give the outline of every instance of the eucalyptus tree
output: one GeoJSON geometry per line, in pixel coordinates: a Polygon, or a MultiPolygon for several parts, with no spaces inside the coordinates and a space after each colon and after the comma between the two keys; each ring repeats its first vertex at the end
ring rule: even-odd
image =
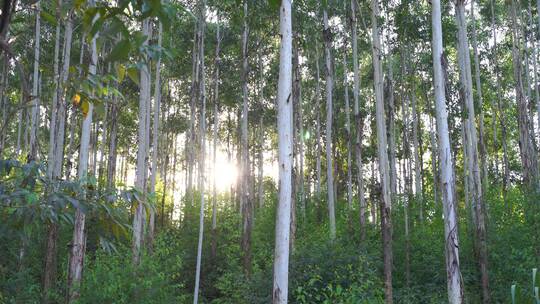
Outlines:
{"type": "Polygon", "coordinates": [[[199,174],[200,205],[199,222],[199,230],[197,250],[196,273],[194,292],[194,298],[193,303],[198,304],[199,289],[200,275],[201,271],[202,251],[204,229],[205,185],[205,172],[206,142],[205,136],[206,130],[206,92],[205,71],[204,48],[204,44],[206,21],[206,0],[202,0],[198,2],[198,18],[199,26],[198,28],[200,40],[199,53],[199,65],[200,70],[199,73],[200,77],[199,86],[199,96],[201,105],[200,118],[200,148],[201,150],[199,174]]]}
{"type": "Polygon", "coordinates": [[[437,126],[437,131],[439,142],[439,147],[438,152],[440,161],[439,164],[441,170],[442,200],[444,212],[444,228],[448,299],[450,304],[458,304],[463,303],[464,299],[463,292],[463,283],[460,269],[458,227],[457,204],[454,189],[454,181],[453,162],[449,136],[448,123],[448,116],[445,97],[445,85],[442,64],[445,60],[443,56],[443,48],[440,0],[432,0],[432,47],[433,69],[433,83],[434,89],[437,126]]]}
{"type": "Polygon", "coordinates": [[[253,208],[250,194],[249,179],[249,162],[248,131],[248,79],[249,75],[248,56],[248,0],[243,0],[243,22],[242,45],[242,100],[243,100],[241,112],[241,146],[240,181],[241,185],[240,202],[242,213],[242,236],[241,245],[243,253],[243,263],[244,271],[248,276],[251,272],[251,239],[253,215],[253,208]]]}
{"type": "Polygon", "coordinates": [[[36,1],[36,17],[35,28],[34,51],[34,63],[32,81],[32,105],[30,125],[30,135],[29,148],[28,161],[36,160],[37,156],[38,142],[38,133],[40,105],[40,98],[38,90],[40,83],[40,57],[41,27],[41,13],[40,9],[41,1],[36,1]]]}
{"type": "MultiPolygon", "coordinates": [[[[140,92],[139,96],[138,125],[138,143],[137,158],[135,186],[142,193],[137,202],[133,222],[132,251],[132,260],[133,264],[138,265],[140,261],[144,235],[144,228],[146,220],[147,180],[148,160],[148,124],[150,123],[147,118],[148,114],[148,107],[150,107],[150,88],[151,84],[149,66],[149,58],[143,54],[143,63],[140,72],[140,92]]],[[[142,22],[142,32],[145,37],[143,47],[149,45],[150,27],[150,18],[145,18],[142,22]]]]}
{"type": "Polygon", "coordinates": [[[293,128],[292,124],[293,118],[293,106],[289,99],[292,92],[292,21],[291,0],[282,0],[280,10],[280,35],[281,39],[280,48],[279,74],[277,98],[278,107],[277,128],[278,126],[279,174],[279,198],[276,217],[276,222],[273,288],[272,293],[272,303],[277,304],[284,304],[288,303],[288,280],[289,246],[290,225],[292,196],[292,172],[293,128]]]}
{"type": "MultiPolygon", "coordinates": [[[[79,290],[81,282],[83,269],[86,245],[85,228],[86,215],[81,209],[77,209],[75,216],[73,236],[69,261],[67,288],[68,292],[68,303],[72,303],[76,301],[79,296],[79,290]]],[[[87,183],[88,173],[88,166],[93,109],[94,107],[93,103],[89,101],[87,111],[83,113],[84,117],[82,123],[80,139],[79,160],[77,174],[77,178],[85,184],[87,183]]],[[[90,50],[90,56],[89,75],[91,77],[96,75],[98,58],[97,49],[97,44],[98,32],[91,37],[90,50]]],[[[93,17],[92,25],[96,22],[99,17],[99,13],[93,17]]],[[[89,6],[95,6],[95,2],[91,1],[89,6]]]]}
{"type": "MultiPolygon", "coordinates": [[[[151,193],[155,193],[156,180],[158,171],[157,169],[158,163],[158,152],[159,124],[159,120],[161,104],[161,57],[159,57],[156,63],[155,78],[153,117],[152,144],[152,158],[151,171],[150,186],[149,190],[151,193]]],[[[152,246],[155,235],[155,208],[150,208],[149,228],[148,235],[148,243],[151,248],[152,246]]],[[[159,21],[158,28],[158,48],[161,48],[162,42],[162,23],[159,21]]]]}
{"type": "Polygon", "coordinates": [[[519,140],[520,156],[523,169],[523,182],[531,189],[538,190],[539,177],[538,166],[538,159],[532,138],[529,118],[527,101],[524,95],[524,86],[522,77],[523,71],[521,53],[519,49],[521,39],[518,27],[517,14],[517,5],[515,1],[511,0],[510,5],[512,48],[512,57],[514,76],[514,89],[517,102],[518,118],[519,140]]]}
{"type": "Polygon", "coordinates": [[[386,120],[385,118],[383,88],[383,78],[381,60],[381,43],[380,43],[378,22],[379,6],[378,0],[371,0],[371,8],[372,12],[371,16],[372,30],[372,55],[374,75],[374,83],[376,118],[376,129],[378,146],[379,170],[381,186],[381,222],[383,253],[384,281],[384,290],[386,303],[393,303],[392,280],[393,255],[392,250],[392,231],[391,212],[392,206],[391,189],[389,169],[386,120]]]}
{"type": "MultiPolygon", "coordinates": [[[[464,0],[458,0],[455,2],[456,18],[458,29],[458,58],[459,63],[461,92],[466,108],[468,125],[466,129],[469,136],[467,144],[468,158],[468,171],[471,177],[472,184],[471,189],[472,206],[474,211],[476,244],[481,277],[482,295],[483,303],[489,303],[490,299],[488,269],[486,236],[485,209],[479,160],[478,145],[478,138],[477,134],[475,108],[472,87],[472,76],[469,49],[469,44],[467,34],[467,23],[465,13],[465,4],[464,0]]],[[[478,78],[477,85],[481,85],[478,78]]]]}
{"type": "Polygon", "coordinates": [[[330,233],[330,239],[333,240],[336,238],[336,227],[334,195],[333,157],[332,152],[332,128],[333,96],[334,76],[331,51],[332,47],[332,34],[328,21],[327,2],[323,9],[323,35],[325,47],[325,63],[326,85],[326,146],[327,178],[327,192],[330,233]]]}
{"type": "Polygon", "coordinates": [[[364,240],[366,236],[365,230],[366,224],[366,211],[367,207],[364,195],[363,168],[362,157],[362,140],[363,126],[362,119],[360,116],[360,108],[359,104],[360,94],[360,78],[358,52],[357,18],[358,8],[357,10],[358,2],[355,0],[351,0],[351,28],[352,32],[351,36],[352,44],[353,68],[354,80],[353,96],[354,100],[355,139],[355,161],[357,169],[357,179],[360,220],[360,225],[361,233],[360,231],[361,240],[364,240]]]}

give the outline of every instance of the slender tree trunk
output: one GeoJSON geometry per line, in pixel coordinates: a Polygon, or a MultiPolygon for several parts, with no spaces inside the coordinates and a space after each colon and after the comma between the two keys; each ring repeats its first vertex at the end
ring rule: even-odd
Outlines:
{"type": "MultiPolygon", "coordinates": [[[[476,0],[471,0],[470,4],[471,6],[471,11],[470,13],[472,21],[472,42],[474,54],[475,81],[477,97],[478,97],[479,122],[479,126],[478,130],[479,132],[478,143],[480,156],[481,168],[481,174],[482,186],[483,193],[487,192],[488,180],[488,167],[487,154],[488,156],[485,140],[485,132],[483,106],[483,98],[481,82],[480,77],[480,60],[479,56],[476,29],[476,23],[474,11],[475,11],[474,4],[476,0]]],[[[472,93],[472,86],[471,91],[472,93]]]]}
{"type": "Polygon", "coordinates": [[[32,90],[32,105],[30,125],[30,134],[29,149],[28,162],[36,160],[38,155],[38,135],[40,99],[39,92],[38,92],[40,77],[39,69],[40,59],[40,48],[41,34],[40,30],[41,28],[40,24],[41,20],[41,0],[36,3],[36,19],[35,28],[34,51],[34,67],[32,81],[33,81],[32,90]]]}
{"type": "MultiPolygon", "coordinates": [[[[80,209],[76,211],[74,226],[73,239],[71,245],[71,253],[69,259],[68,284],[68,297],[67,302],[72,303],[78,299],[83,267],[86,244],[85,227],[85,222],[86,218],[85,214],[80,209]]],[[[91,128],[92,124],[93,104],[89,103],[88,113],[84,117],[82,124],[82,129],[80,139],[78,174],[78,179],[84,182],[86,180],[88,168],[89,150],[91,128]]],[[[91,40],[91,59],[88,73],[92,76],[96,75],[97,57],[98,58],[96,41],[98,36],[97,32],[91,40]]],[[[98,14],[93,18],[93,24],[99,18],[98,14]]],[[[92,0],[90,5],[94,6],[95,4],[92,0]]]]}
{"type": "MultiPolygon", "coordinates": [[[[344,78],[343,83],[344,87],[345,111],[346,120],[345,127],[346,131],[347,147],[347,198],[348,206],[349,210],[352,210],[352,174],[351,151],[351,140],[350,113],[349,92],[347,79],[348,75],[348,71],[346,53],[345,49],[343,53],[344,55],[343,60],[344,78]]],[[[343,47],[346,48],[346,45],[343,47]]]]}
{"type": "Polygon", "coordinates": [[[202,0],[198,2],[199,8],[199,34],[200,40],[199,53],[199,66],[200,70],[199,74],[200,78],[199,85],[199,95],[201,104],[200,131],[200,163],[199,182],[200,200],[199,227],[199,231],[197,251],[196,272],[194,295],[193,303],[197,304],[199,295],[199,286],[201,269],[202,249],[204,230],[204,218],[205,196],[205,169],[206,147],[206,95],[205,72],[204,49],[204,43],[206,20],[206,0],[202,0]]]}
{"type": "Polygon", "coordinates": [[[328,203],[330,234],[330,239],[333,240],[336,238],[336,222],[335,217],[334,194],[333,162],[332,151],[332,120],[333,104],[332,106],[333,98],[333,70],[331,54],[332,44],[332,34],[328,22],[328,15],[326,6],[323,11],[323,36],[325,44],[326,90],[326,147],[327,169],[327,181],[328,203]]]}
{"type": "Polygon", "coordinates": [[[279,173],[279,200],[277,209],[276,224],[276,232],[274,266],[273,290],[272,292],[273,304],[284,304],[288,303],[288,277],[290,224],[292,191],[292,168],[293,130],[292,126],[293,116],[293,106],[291,101],[292,81],[292,39],[291,0],[282,0],[280,11],[280,34],[281,38],[280,53],[280,70],[278,84],[278,93],[277,97],[278,107],[279,173]]]}
{"type": "MultiPolygon", "coordinates": [[[[58,122],[51,121],[51,128],[56,126],[56,130],[50,133],[54,136],[50,139],[50,144],[56,146],[52,149],[49,149],[49,164],[48,168],[49,176],[55,180],[61,178],[63,169],[66,108],[66,86],[69,76],[69,70],[73,29],[72,20],[72,11],[69,11],[66,21],[64,37],[63,60],[63,66],[58,78],[57,90],[55,94],[57,105],[51,109],[59,112],[51,117],[58,122]]],[[[48,233],[43,284],[43,288],[44,302],[48,303],[49,291],[56,279],[56,261],[57,249],[58,227],[56,223],[51,223],[48,233]]],[[[55,65],[59,64],[56,61],[55,65]]]]}
{"type": "Polygon", "coordinates": [[[413,138],[414,160],[415,186],[415,193],[416,203],[419,207],[419,218],[420,222],[423,222],[423,201],[422,178],[421,174],[422,170],[422,164],[420,156],[421,154],[419,140],[419,124],[418,111],[417,107],[416,92],[414,88],[411,92],[412,113],[413,129],[413,138]]]}
{"type": "Polygon", "coordinates": [[[445,60],[443,55],[441,13],[440,0],[432,0],[432,53],[433,57],[435,104],[436,109],[437,129],[439,137],[439,151],[442,183],[443,188],[442,191],[444,215],[445,237],[445,250],[447,277],[448,300],[450,304],[458,304],[463,303],[463,287],[461,279],[459,257],[458,220],[456,204],[454,193],[454,179],[452,159],[452,154],[450,144],[448,126],[448,114],[446,108],[444,80],[442,62],[445,60]]]}
{"type": "Polygon", "coordinates": [[[316,106],[315,104],[316,128],[316,184],[315,189],[318,203],[320,203],[321,195],[321,156],[322,152],[321,143],[321,125],[320,121],[321,119],[320,115],[321,111],[320,100],[321,95],[320,88],[320,74],[319,59],[318,48],[316,48],[316,58],[315,62],[316,64],[316,85],[315,98],[316,106]]]}
{"type": "MultiPolygon", "coordinates": [[[[158,170],[157,171],[158,161],[158,152],[159,124],[159,120],[161,104],[161,56],[156,63],[156,79],[155,79],[153,120],[152,153],[152,159],[150,183],[150,193],[155,193],[155,189],[158,170]]],[[[148,245],[150,249],[152,249],[155,236],[155,208],[150,208],[149,228],[148,235],[148,245]]],[[[159,21],[158,38],[158,47],[161,47],[162,43],[162,25],[159,21]]]]}
{"type": "MultiPolygon", "coordinates": [[[[147,109],[150,105],[150,75],[148,58],[144,58],[145,61],[140,71],[140,85],[139,108],[138,140],[137,161],[135,187],[142,192],[142,196],[137,203],[135,214],[133,220],[132,259],[133,264],[138,265],[140,261],[143,242],[144,230],[144,224],[146,220],[145,209],[147,185],[147,179],[146,179],[148,167],[147,163],[148,153],[147,121],[147,109]]],[[[150,28],[150,20],[147,18],[142,21],[142,29],[143,35],[149,36],[150,28]]],[[[148,45],[148,37],[143,43],[143,45],[148,45]]]]}
{"type": "MultiPolygon", "coordinates": [[[[470,147],[469,154],[469,170],[472,182],[471,193],[472,202],[475,212],[474,212],[476,227],[476,243],[481,277],[482,295],[482,299],[484,304],[490,303],[490,299],[488,269],[488,259],[486,239],[485,208],[483,197],[481,174],[479,165],[478,142],[475,120],[476,120],[475,111],[472,88],[472,76],[469,51],[469,45],[467,35],[467,24],[465,14],[465,5],[464,0],[456,0],[456,17],[458,29],[458,52],[460,71],[461,94],[464,100],[468,116],[468,132],[470,135],[468,145],[470,147]]],[[[476,84],[480,85],[479,80],[476,84]]]]}
{"type": "Polygon", "coordinates": [[[241,192],[239,195],[241,200],[242,216],[242,240],[241,244],[243,255],[242,261],[245,274],[249,276],[251,273],[251,243],[252,221],[252,202],[250,198],[249,175],[249,161],[248,138],[248,62],[248,27],[247,19],[248,17],[248,1],[244,0],[243,4],[244,16],[244,20],[242,40],[242,86],[243,102],[241,116],[241,163],[240,170],[241,192]]]}
{"type": "Polygon", "coordinates": [[[364,195],[363,168],[362,157],[362,145],[363,123],[360,114],[359,100],[360,98],[360,78],[358,58],[357,24],[357,0],[351,0],[352,15],[351,18],[352,36],[353,62],[354,84],[353,94],[354,100],[354,115],[356,131],[355,132],[356,137],[355,142],[355,160],[357,168],[358,190],[359,209],[360,217],[360,237],[361,241],[365,240],[366,234],[366,211],[367,207],[364,195]]]}
{"type": "Polygon", "coordinates": [[[516,2],[512,0],[510,9],[512,21],[512,54],[514,70],[515,93],[517,101],[518,111],[519,141],[521,161],[523,165],[523,177],[524,183],[532,189],[537,190],[538,188],[538,159],[531,138],[528,113],[528,105],[523,93],[522,69],[521,64],[521,55],[518,47],[520,44],[519,32],[517,26],[516,2]]]}
{"type": "Polygon", "coordinates": [[[219,110],[219,87],[220,71],[219,69],[221,61],[220,55],[221,49],[221,38],[219,18],[218,16],[217,26],[214,70],[214,88],[213,95],[214,113],[213,146],[213,174],[214,172],[213,181],[212,224],[212,234],[211,255],[213,259],[216,257],[217,251],[217,199],[216,176],[216,168],[217,146],[218,142],[219,110]]]}
{"type": "Polygon", "coordinates": [[[393,262],[392,243],[392,233],[391,210],[392,205],[391,192],[391,184],[389,170],[387,139],[387,132],[385,122],[383,86],[383,79],[381,63],[381,47],[379,35],[379,29],[377,20],[379,13],[379,5],[378,0],[371,0],[372,13],[371,17],[372,27],[372,52],[374,72],[374,86],[376,106],[376,124],[378,147],[379,167],[379,171],[381,183],[381,224],[383,243],[383,255],[385,295],[385,302],[389,304],[393,303],[392,280],[392,266],[393,262]]]}
{"type": "Polygon", "coordinates": [[[389,54],[388,66],[387,83],[387,90],[388,96],[387,103],[387,110],[388,118],[387,116],[388,128],[387,132],[388,136],[388,157],[390,173],[390,189],[393,202],[396,198],[397,192],[397,183],[396,152],[395,125],[395,107],[394,84],[393,69],[392,62],[393,62],[391,54],[389,54]]]}

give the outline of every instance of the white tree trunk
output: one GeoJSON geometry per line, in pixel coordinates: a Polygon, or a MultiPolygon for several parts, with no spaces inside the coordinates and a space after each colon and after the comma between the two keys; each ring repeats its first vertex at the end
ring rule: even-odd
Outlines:
{"type": "MultiPolygon", "coordinates": [[[[132,260],[135,265],[138,265],[140,261],[142,246],[144,231],[144,223],[146,219],[145,212],[145,205],[147,186],[146,174],[147,168],[148,139],[147,134],[147,109],[150,105],[150,84],[149,63],[145,57],[146,62],[142,66],[140,72],[140,85],[139,108],[138,119],[139,117],[138,132],[138,142],[137,161],[135,187],[142,192],[142,196],[137,203],[133,223],[132,252],[132,260]]],[[[147,18],[142,21],[142,34],[148,36],[150,31],[150,20],[147,18]]],[[[148,45],[148,39],[143,42],[143,45],[148,45]]]]}
{"type": "Polygon", "coordinates": [[[362,123],[360,115],[359,98],[360,100],[360,76],[358,58],[357,24],[357,0],[351,0],[352,15],[351,19],[352,35],[353,68],[354,78],[354,88],[353,92],[354,102],[354,116],[356,129],[355,132],[355,160],[357,168],[359,210],[360,218],[361,240],[364,240],[366,235],[365,231],[366,227],[366,213],[367,207],[364,195],[363,168],[361,149],[362,145],[362,123]]]}
{"type": "Polygon", "coordinates": [[[374,86],[376,106],[376,126],[378,146],[379,170],[381,185],[381,218],[383,242],[384,270],[385,300],[387,304],[393,303],[392,280],[392,267],[393,259],[392,248],[391,199],[391,186],[390,182],[386,126],[384,105],[383,86],[383,79],[381,61],[381,47],[377,20],[379,12],[379,7],[378,0],[371,0],[372,13],[371,17],[372,25],[372,51],[374,74],[374,86]]]}
{"type": "Polygon", "coordinates": [[[445,250],[447,277],[448,300],[450,304],[458,304],[463,303],[463,287],[461,279],[459,256],[458,221],[454,191],[454,179],[451,148],[450,145],[448,125],[448,117],[445,98],[445,86],[442,65],[443,55],[441,13],[440,0],[432,0],[432,49],[434,76],[434,86],[437,126],[439,138],[439,151],[442,184],[443,188],[442,190],[445,230],[445,250]]]}
{"type": "Polygon", "coordinates": [[[29,150],[28,161],[36,160],[37,156],[38,135],[39,115],[40,99],[38,90],[39,86],[40,76],[39,70],[40,54],[40,42],[41,38],[40,31],[40,26],[41,0],[36,3],[36,19],[35,28],[34,51],[34,62],[32,93],[32,101],[31,122],[29,150]]]}
{"type": "MultiPolygon", "coordinates": [[[[150,192],[155,194],[155,189],[158,170],[157,169],[158,161],[157,157],[158,157],[159,120],[161,104],[161,57],[159,57],[156,63],[156,74],[154,93],[153,125],[152,148],[152,159],[150,183],[150,192]]],[[[150,212],[148,239],[148,243],[151,248],[152,246],[155,235],[155,209],[151,207],[150,212]]],[[[162,43],[162,23],[159,21],[158,30],[158,47],[161,47],[162,43]]]]}
{"type": "Polygon", "coordinates": [[[323,11],[323,25],[324,27],[323,31],[325,47],[326,97],[326,145],[327,167],[327,184],[328,204],[330,235],[330,239],[333,240],[336,238],[336,223],[335,216],[334,193],[333,163],[332,146],[332,128],[333,96],[333,71],[331,54],[332,44],[331,30],[328,23],[328,15],[326,6],[323,11]]]}
{"type": "Polygon", "coordinates": [[[288,303],[288,279],[289,245],[292,191],[292,175],[293,131],[292,123],[293,119],[293,106],[291,98],[292,88],[292,39],[291,0],[282,0],[280,11],[280,34],[281,38],[280,55],[280,61],[277,102],[278,104],[278,111],[279,167],[279,200],[277,209],[276,224],[276,232],[274,266],[273,291],[272,294],[273,300],[273,304],[284,304],[288,303]]]}
{"type": "Polygon", "coordinates": [[[202,255],[202,248],[204,232],[204,217],[205,195],[205,167],[206,145],[205,132],[206,134],[206,98],[205,75],[204,48],[205,25],[206,11],[206,0],[201,0],[199,3],[199,35],[200,39],[199,54],[199,65],[200,70],[199,74],[200,78],[199,81],[199,94],[201,105],[200,130],[200,162],[199,183],[200,199],[199,226],[199,230],[197,252],[196,269],[194,293],[194,298],[193,303],[196,304],[198,303],[201,267],[202,255]]]}
{"type": "MultiPolygon", "coordinates": [[[[82,277],[86,244],[85,227],[85,215],[81,210],[77,210],[75,217],[73,238],[71,246],[71,254],[69,260],[68,283],[68,303],[74,302],[79,296],[79,290],[82,277]]],[[[89,103],[88,112],[82,122],[82,129],[80,138],[79,161],[77,176],[79,180],[85,182],[87,177],[90,145],[90,137],[92,122],[93,108],[93,104],[89,103]]],[[[97,32],[91,40],[91,59],[89,67],[89,73],[91,76],[96,75],[97,63],[98,58],[96,41],[98,36],[97,32]]],[[[96,15],[93,20],[93,24],[100,16],[96,15]]],[[[91,6],[96,5],[91,0],[91,6]]]]}

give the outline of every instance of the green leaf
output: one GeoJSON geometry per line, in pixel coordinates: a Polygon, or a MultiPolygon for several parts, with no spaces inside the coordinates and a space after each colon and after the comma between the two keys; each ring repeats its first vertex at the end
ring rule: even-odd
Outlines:
{"type": "Polygon", "coordinates": [[[129,67],[127,71],[128,76],[132,81],[138,85],[140,84],[139,79],[139,72],[137,68],[135,67],[129,67]]]}
{"type": "Polygon", "coordinates": [[[270,7],[272,7],[274,9],[279,9],[279,8],[281,5],[281,0],[268,0],[269,2],[270,7]]]}
{"type": "Polygon", "coordinates": [[[116,75],[118,82],[119,83],[120,83],[124,80],[126,72],[126,70],[125,66],[121,64],[117,64],[116,67],[116,75]]]}
{"type": "Polygon", "coordinates": [[[120,61],[124,61],[128,59],[129,54],[131,46],[129,40],[125,39],[118,42],[111,51],[107,57],[107,61],[111,62],[120,61]]]}
{"type": "Polygon", "coordinates": [[[58,24],[57,21],[56,17],[44,10],[41,10],[40,14],[41,18],[42,18],[47,22],[52,25],[55,26],[58,24]]]}
{"type": "Polygon", "coordinates": [[[104,103],[100,102],[101,103],[96,103],[94,106],[94,110],[97,117],[95,118],[104,118],[105,114],[105,108],[104,103]]]}

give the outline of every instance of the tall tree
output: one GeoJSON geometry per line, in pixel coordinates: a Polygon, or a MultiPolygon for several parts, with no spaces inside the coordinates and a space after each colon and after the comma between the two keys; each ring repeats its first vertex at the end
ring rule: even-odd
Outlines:
{"type": "Polygon", "coordinates": [[[293,129],[292,125],[293,113],[293,106],[290,98],[292,91],[292,39],[291,0],[282,0],[280,11],[280,35],[281,39],[280,50],[279,78],[278,83],[277,101],[278,105],[278,120],[277,124],[278,128],[279,154],[279,198],[276,219],[276,231],[273,286],[272,296],[274,304],[284,304],[288,303],[288,276],[290,221],[291,213],[292,187],[292,171],[293,129]]]}
{"type": "Polygon", "coordinates": [[[463,287],[460,269],[459,254],[458,221],[454,188],[454,179],[452,154],[449,135],[448,124],[448,115],[446,107],[445,92],[445,85],[443,71],[443,64],[444,60],[443,53],[441,11],[440,0],[432,0],[432,47],[433,69],[433,83],[434,87],[437,128],[439,143],[438,153],[439,153],[442,184],[442,194],[444,217],[445,253],[446,263],[447,279],[448,299],[450,304],[459,304],[463,303],[463,287]]]}
{"type": "Polygon", "coordinates": [[[351,21],[352,35],[351,37],[352,41],[353,63],[354,85],[353,93],[354,101],[355,136],[355,160],[357,168],[358,197],[360,218],[361,240],[364,240],[366,236],[365,230],[366,224],[366,213],[367,207],[364,195],[363,170],[362,155],[362,142],[363,124],[362,119],[360,116],[360,108],[359,104],[360,94],[360,76],[358,58],[358,48],[357,25],[357,8],[358,2],[355,0],[351,0],[351,21]]]}
{"type": "MultiPolygon", "coordinates": [[[[158,161],[158,156],[159,120],[161,104],[161,57],[159,57],[156,63],[155,80],[153,116],[152,157],[150,185],[149,193],[155,193],[156,182],[158,170],[157,171],[158,161]]],[[[148,245],[152,248],[155,235],[155,208],[150,208],[149,228],[148,235],[148,245]]],[[[162,44],[162,23],[159,21],[158,30],[158,47],[161,48],[162,44]]]]}
{"type": "Polygon", "coordinates": [[[467,34],[467,23],[465,13],[465,4],[464,0],[457,0],[455,4],[456,14],[456,18],[458,29],[458,53],[460,76],[460,90],[467,112],[467,121],[468,125],[466,129],[468,134],[468,157],[469,155],[468,168],[472,183],[471,188],[471,195],[473,207],[474,208],[476,244],[481,277],[482,295],[483,303],[488,304],[490,300],[488,271],[486,235],[485,212],[485,208],[483,196],[481,174],[479,163],[478,142],[474,101],[472,87],[472,77],[469,48],[469,44],[467,34]]]}
{"type": "Polygon", "coordinates": [[[248,66],[248,1],[244,0],[243,5],[243,23],[242,46],[242,93],[243,99],[241,115],[241,156],[240,177],[241,187],[240,200],[242,211],[242,240],[241,242],[243,254],[243,263],[244,271],[248,276],[251,272],[251,240],[253,209],[250,192],[249,181],[250,176],[249,171],[249,166],[248,127],[248,79],[249,75],[248,66]]]}
{"type": "MultiPolygon", "coordinates": [[[[80,296],[79,292],[82,275],[86,245],[85,225],[86,215],[81,209],[77,209],[75,216],[73,238],[71,245],[71,251],[68,268],[68,289],[67,303],[73,303],[80,296]]],[[[88,103],[88,113],[83,113],[84,117],[82,123],[80,139],[79,160],[77,173],[77,177],[81,182],[86,183],[88,172],[88,166],[93,109],[94,107],[93,103],[88,103]]],[[[97,52],[97,43],[98,33],[95,33],[91,39],[90,48],[90,55],[89,76],[96,76],[98,55],[97,52]]],[[[93,25],[99,17],[99,12],[92,20],[93,25]]],[[[93,7],[96,3],[92,0],[89,5],[93,7]]],[[[84,192],[82,198],[84,199],[84,192]]]]}
{"type": "Polygon", "coordinates": [[[199,84],[199,96],[201,105],[200,118],[200,164],[199,181],[200,201],[199,224],[199,230],[197,252],[196,273],[193,304],[198,304],[199,289],[200,275],[201,271],[202,251],[204,228],[205,188],[205,171],[206,141],[205,137],[206,129],[206,93],[205,72],[204,49],[204,42],[206,22],[206,0],[202,0],[198,2],[199,18],[199,35],[200,39],[199,53],[200,51],[199,58],[200,77],[199,84]]]}
{"type": "Polygon", "coordinates": [[[333,240],[336,238],[336,224],[335,215],[334,192],[333,162],[332,147],[332,132],[333,92],[334,75],[333,70],[331,53],[332,45],[332,34],[329,26],[327,8],[325,5],[323,11],[323,35],[325,46],[326,97],[326,147],[327,169],[327,183],[328,205],[330,232],[330,239],[333,240]]]}
{"type": "MultiPolygon", "coordinates": [[[[147,197],[146,193],[147,189],[147,175],[148,165],[147,161],[148,155],[148,128],[147,123],[149,123],[147,118],[148,114],[148,107],[150,107],[150,81],[149,60],[147,56],[143,55],[143,63],[140,72],[139,108],[138,115],[139,120],[138,127],[138,140],[137,161],[135,185],[142,195],[136,205],[136,209],[133,220],[132,256],[132,260],[135,265],[139,264],[141,256],[146,218],[145,206],[147,197]]],[[[148,47],[150,31],[150,18],[145,18],[142,22],[142,32],[146,38],[142,44],[148,47]]]]}
{"type": "Polygon", "coordinates": [[[40,63],[40,54],[41,46],[40,48],[41,34],[41,1],[36,1],[36,19],[35,28],[34,51],[34,62],[32,81],[33,81],[32,88],[32,106],[31,111],[29,152],[28,157],[28,162],[36,160],[38,151],[38,133],[40,105],[40,97],[38,92],[40,81],[39,65],[40,63]]]}
{"type": "Polygon", "coordinates": [[[376,109],[376,127],[378,147],[379,166],[379,170],[381,186],[381,225],[383,244],[383,259],[385,294],[385,300],[387,304],[393,303],[392,280],[392,266],[393,262],[392,243],[392,233],[391,210],[392,205],[391,196],[391,188],[389,168],[387,140],[387,136],[383,90],[383,79],[381,61],[381,45],[379,35],[379,29],[377,20],[379,13],[379,5],[378,0],[372,0],[371,5],[372,13],[371,17],[372,27],[372,56],[374,72],[374,85],[376,109]]]}

